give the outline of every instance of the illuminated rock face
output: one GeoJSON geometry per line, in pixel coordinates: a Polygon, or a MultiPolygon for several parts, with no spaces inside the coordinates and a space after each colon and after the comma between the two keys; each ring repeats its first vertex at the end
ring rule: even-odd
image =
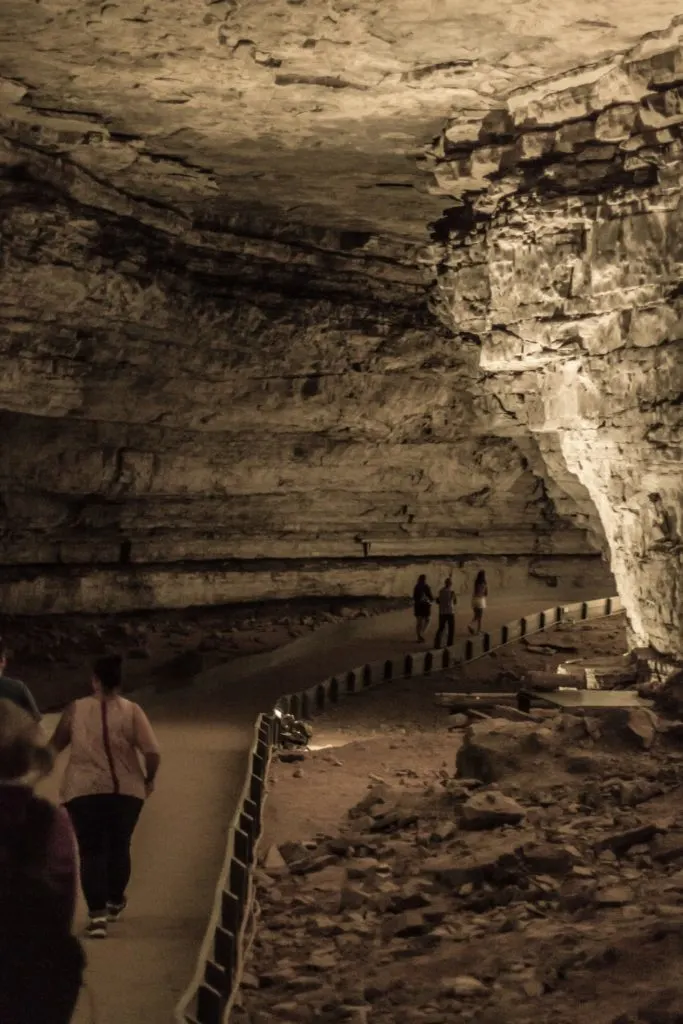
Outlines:
{"type": "Polygon", "coordinates": [[[549,433],[567,468],[585,486],[600,516],[620,593],[627,607],[634,641],[680,659],[683,655],[683,352],[682,315],[683,225],[681,198],[683,111],[681,25],[646,41],[624,57],[594,69],[589,81],[574,75],[513,97],[494,119],[501,133],[488,153],[484,179],[475,182],[473,173],[483,160],[477,147],[449,149],[447,128],[440,146],[439,180],[458,178],[478,219],[473,230],[459,231],[454,223],[447,244],[434,250],[440,260],[439,299],[443,317],[478,335],[487,385],[500,396],[506,419],[524,423],[542,438],[549,433]]]}
{"type": "Polygon", "coordinates": [[[370,0],[216,3],[199,10],[193,1],[82,5],[7,0],[2,15],[14,28],[0,40],[0,198],[3,266],[0,278],[0,485],[0,560],[5,608],[138,607],[324,593],[404,593],[422,558],[438,571],[486,564],[502,588],[570,581],[605,593],[614,584],[600,554],[608,547],[638,637],[670,651],[678,615],[669,597],[676,545],[677,250],[679,57],[656,42],[625,64],[587,66],[569,82],[566,69],[623,46],[670,17],[678,0],[614,9],[613,0],[569,5],[499,4],[402,0],[380,7],[370,0]],[[673,607],[669,624],[647,601],[653,593],[673,607]],[[425,252],[430,222],[440,243],[425,252]]]}

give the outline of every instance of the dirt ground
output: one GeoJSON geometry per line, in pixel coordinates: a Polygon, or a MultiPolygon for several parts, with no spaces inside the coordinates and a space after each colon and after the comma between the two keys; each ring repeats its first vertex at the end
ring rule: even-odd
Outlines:
{"type": "MultiPolygon", "coordinates": [[[[584,715],[537,711],[529,720],[453,719],[430,702],[439,677],[386,686],[349,699],[314,722],[313,750],[301,762],[274,761],[258,877],[259,924],[234,1019],[239,1024],[265,1024],[269,1021],[444,1024],[452,1020],[489,1024],[582,1024],[588,1011],[597,1024],[675,1024],[683,1020],[683,742],[683,728],[643,710],[584,715]]],[[[625,650],[622,619],[616,617],[544,634],[467,667],[454,681],[462,689],[503,687],[513,672],[569,659],[597,663],[618,660],[625,650]],[[562,649],[548,654],[554,640],[562,649]]]]}
{"type": "Polygon", "coordinates": [[[61,707],[66,701],[89,692],[89,670],[91,661],[104,651],[115,650],[125,654],[125,688],[132,690],[161,678],[180,685],[199,673],[242,657],[275,649],[326,624],[381,614],[406,605],[405,601],[374,599],[327,599],[323,601],[272,602],[264,604],[170,610],[121,615],[0,616],[0,636],[13,653],[6,673],[27,682],[43,711],[61,707]]]}

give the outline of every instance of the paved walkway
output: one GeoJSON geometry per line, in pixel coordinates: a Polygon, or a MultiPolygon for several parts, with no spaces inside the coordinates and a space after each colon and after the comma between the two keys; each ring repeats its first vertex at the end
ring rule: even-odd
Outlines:
{"type": "MultiPolygon", "coordinates": [[[[173,1007],[193,975],[197,953],[204,933],[224,852],[227,826],[242,787],[255,713],[269,708],[281,694],[306,687],[336,672],[401,653],[428,648],[415,642],[413,613],[409,609],[364,620],[362,637],[350,639],[342,627],[324,627],[302,656],[249,676],[238,662],[214,675],[214,683],[150,698],[144,702],[159,735],[164,757],[157,790],[146,807],[134,840],[134,871],[129,893],[130,907],[126,917],[113,928],[107,941],[88,943],[88,989],[78,1007],[74,1024],[165,1024],[171,1020],[173,1007]]],[[[583,600],[601,595],[585,592],[567,595],[553,589],[544,600],[491,601],[486,623],[492,627],[567,600],[583,600]]],[[[464,635],[469,610],[462,607],[456,617],[456,634],[464,635]]],[[[56,795],[60,767],[42,788],[50,796],[56,795]]],[[[84,922],[85,912],[81,905],[78,925],[84,922]]],[[[433,638],[434,622],[428,635],[433,638]]]]}

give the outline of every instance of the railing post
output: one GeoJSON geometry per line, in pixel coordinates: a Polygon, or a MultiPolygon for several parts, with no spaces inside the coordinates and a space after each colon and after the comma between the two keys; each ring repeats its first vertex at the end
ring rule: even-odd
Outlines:
{"type": "Polygon", "coordinates": [[[351,694],[356,692],[357,683],[357,679],[355,671],[348,671],[346,679],[346,687],[347,693],[351,694]]]}
{"type": "Polygon", "coordinates": [[[384,681],[390,681],[393,677],[393,662],[390,660],[386,660],[384,664],[383,677],[384,681]]]}
{"type": "Polygon", "coordinates": [[[215,929],[214,940],[214,954],[216,961],[225,969],[226,975],[232,979],[237,962],[237,945],[234,933],[220,926],[215,929]]]}
{"type": "Polygon", "coordinates": [[[235,855],[240,861],[246,865],[251,864],[251,853],[252,853],[250,837],[247,833],[239,829],[234,832],[234,847],[235,855]]]}
{"type": "Polygon", "coordinates": [[[252,834],[254,842],[260,833],[261,823],[261,801],[257,802],[250,798],[245,798],[243,805],[245,815],[253,821],[253,830],[252,834]]]}
{"type": "Polygon", "coordinates": [[[411,654],[406,654],[404,661],[404,676],[408,678],[412,677],[413,673],[413,658],[411,654]]]}
{"type": "Polygon", "coordinates": [[[223,1001],[220,993],[203,983],[199,987],[197,995],[197,1014],[200,1024],[221,1024],[222,1014],[222,1005],[223,1001]]]}
{"type": "Polygon", "coordinates": [[[252,772],[250,783],[250,799],[256,804],[260,805],[263,797],[264,785],[264,777],[255,772],[252,772]]]}
{"type": "Polygon", "coordinates": [[[204,981],[207,986],[220,994],[223,1000],[225,999],[226,991],[228,984],[228,975],[224,968],[214,960],[208,959],[205,962],[204,981]]]}
{"type": "Polygon", "coordinates": [[[369,688],[372,684],[372,668],[370,664],[366,664],[363,669],[362,678],[362,682],[363,688],[369,688]]]}
{"type": "Polygon", "coordinates": [[[433,656],[432,652],[427,652],[424,657],[423,670],[423,674],[427,675],[431,673],[433,664],[433,656]]]}

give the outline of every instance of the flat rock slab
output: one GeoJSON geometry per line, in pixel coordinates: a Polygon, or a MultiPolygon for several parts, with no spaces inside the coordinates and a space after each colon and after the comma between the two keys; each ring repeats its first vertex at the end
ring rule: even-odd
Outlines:
{"type": "Polygon", "coordinates": [[[560,708],[593,708],[597,709],[624,708],[652,708],[652,702],[644,700],[634,691],[565,690],[541,695],[532,693],[531,696],[560,708]]]}
{"type": "Polygon", "coordinates": [[[522,821],[526,813],[525,809],[513,799],[496,790],[489,790],[476,793],[462,806],[460,813],[460,823],[462,828],[477,830],[493,829],[507,825],[514,825],[522,821]]]}

